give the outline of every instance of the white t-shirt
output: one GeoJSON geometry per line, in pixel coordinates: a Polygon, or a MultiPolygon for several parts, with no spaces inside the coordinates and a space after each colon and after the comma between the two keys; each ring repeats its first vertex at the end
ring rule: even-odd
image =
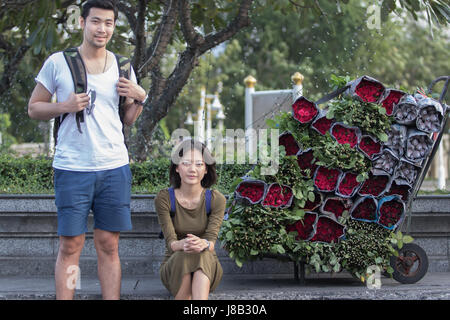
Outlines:
{"type": "MultiPolygon", "coordinates": [[[[84,122],[80,122],[82,134],[78,130],[74,113],[69,113],[61,124],[58,133],[58,137],[53,164],[54,168],[73,171],[94,171],[114,169],[129,163],[129,159],[127,149],[124,143],[124,138],[118,110],[119,98],[116,87],[119,77],[117,62],[115,58],[113,64],[102,74],[87,74],[87,91],[96,90],[95,106],[90,115],[84,110],[84,122]]],[[[57,102],[62,102],[67,100],[71,92],[75,91],[70,70],[62,52],[56,52],[47,59],[35,80],[40,83],[52,94],[56,93],[57,102]]],[[[136,76],[132,69],[130,80],[136,83],[136,76]]]]}

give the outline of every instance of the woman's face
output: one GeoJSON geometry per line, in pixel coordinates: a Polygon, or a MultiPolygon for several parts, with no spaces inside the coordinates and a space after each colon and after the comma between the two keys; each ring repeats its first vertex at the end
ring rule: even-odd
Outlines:
{"type": "Polygon", "coordinates": [[[194,185],[200,185],[203,178],[207,171],[207,168],[200,151],[196,149],[188,151],[182,158],[180,162],[176,169],[180,176],[181,180],[181,184],[194,185]]]}

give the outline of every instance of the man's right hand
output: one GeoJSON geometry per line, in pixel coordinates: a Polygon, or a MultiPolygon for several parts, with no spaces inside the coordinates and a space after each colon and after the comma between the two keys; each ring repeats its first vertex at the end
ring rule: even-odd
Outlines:
{"type": "Polygon", "coordinates": [[[69,97],[64,103],[65,112],[63,113],[70,113],[74,112],[75,113],[83,110],[89,105],[90,97],[85,93],[76,94],[72,92],[69,97]]]}

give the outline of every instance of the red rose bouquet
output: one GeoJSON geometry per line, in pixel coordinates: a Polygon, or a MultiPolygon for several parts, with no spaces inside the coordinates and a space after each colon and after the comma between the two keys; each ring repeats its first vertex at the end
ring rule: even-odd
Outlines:
{"type": "Polygon", "coordinates": [[[319,166],[316,171],[314,178],[314,184],[319,191],[326,192],[333,192],[336,188],[338,180],[342,172],[338,169],[328,168],[320,166],[319,166]]]}
{"type": "Polygon", "coordinates": [[[384,86],[379,82],[375,80],[365,76],[355,81],[358,82],[354,91],[357,96],[361,98],[362,101],[375,103],[378,102],[385,90],[384,86]]]}
{"type": "Polygon", "coordinates": [[[318,220],[316,226],[316,231],[314,235],[311,239],[312,242],[325,242],[327,243],[336,242],[344,236],[345,227],[337,222],[330,218],[325,216],[321,216],[318,220]]]}
{"type": "Polygon", "coordinates": [[[353,148],[358,144],[360,135],[360,130],[356,127],[350,127],[340,123],[336,123],[332,125],[331,130],[331,134],[336,140],[339,144],[343,144],[347,143],[348,144],[353,148]]]}
{"type": "Polygon", "coordinates": [[[387,89],[384,94],[381,101],[381,105],[385,108],[387,116],[391,116],[393,113],[394,107],[405,94],[406,93],[399,90],[391,89],[387,89]]]}
{"type": "Polygon", "coordinates": [[[377,223],[386,228],[391,230],[396,228],[403,216],[405,209],[405,205],[403,201],[401,201],[399,196],[390,196],[382,198],[379,202],[378,211],[378,219],[377,223]]]}
{"type": "Polygon", "coordinates": [[[353,219],[361,221],[371,222],[375,222],[377,218],[377,201],[374,197],[370,196],[366,196],[358,199],[354,204],[351,210],[350,214],[353,219]]]}
{"type": "Polygon", "coordinates": [[[285,147],[286,153],[287,156],[294,155],[296,155],[300,149],[295,139],[291,133],[287,132],[285,132],[279,136],[279,145],[283,145],[285,147]]]}
{"type": "Polygon", "coordinates": [[[317,115],[319,111],[317,107],[314,103],[303,97],[301,97],[296,100],[292,106],[293,110],[293,117],[301,123],[304,124],[311,122],[317,115]]]}
{"type": "Polygon", "coordinates": [[[326,110],[321,109],[318,116],[317,115],[316,119],[312,122],[311,127],[319,133],[323,135],[325,135],[330,129],[335,120],[331,119],[326,118],[326,110]]]}
{"type": "Polygon", "coordinates": [[[381,145],[377,140],[368,135],[363,135],[358,145],[359,150],[361,150],[363,154],[371,160],[373,160],[377,155],[381,153],[382,146],[381,145]]]}
{"type": "Polygon", "coordinates": [[[328,215],[331,214],[337,219],[342,216],[343,212],[346,210],[350,210],[352,206],[352,204],[351,200],[337,197],[328,197],[323,203],[321,207],[321,212],[328,215]]]}
{"type": "Polygon", "coordinates": [[[362,196],[369,195],[376,197],[377,197],[383,194],[389,186],[390,180],[390,178],[388,174],[381,174],[375,175],[371,173],[370,175],[369,173],[369,178],[364,181],[360,189],[359,188],[358,194],[362,196]]]}
{"type": "Polygon", "coordinates": [[[290,187],[286,186],[281,186],[276,183],[272,183],[269,187],[262,203],[265,206],[269,206],[277,208],[283,208],[288,207],[291,205],[293,197],[293,193],[290,187]]]}
{"type": "Polygon", "coordinates": [[[408,200],[411,189],[412,189],[410,185],[404,184],[398,184],[396,180],[397,179],[394,179],[391,184],[390,188],[386,193],[386,195],[399,195],[401,199],[401,200],[406,201],[408,200]]]}
{"type": "Polygon", "coordinates": [[[314,200],[314,201],[307,200],[305,203],[304,207],[300,209],[302,209],[308,211],[313,211],[321,205],[323,197],[321,193],[319,192],[314,192],[315,197],[314,200]]]}
{"type": "Polygon", "coordinates": [[[297,221],[295,224],[289,225],[288,225],[286,229],[288,233],[292,231],[297,232],[296,240],[310,240],[311,238],[314,234],[315,225],[317,221],[318,216],[317,213],[310,212],[306,212],[302,220],[297,221]]]}
{"type": "Polygon", "coordinates": [[[314,173],[317,167],[318,166],[314,164],[316,159],[314,158],[313,151],[311,148],[305,150],[298,153],[297,156],[297,162],[302,173],[305,176],[311,177],[314,173]],[[309,173],[308,175],[306,171],[308,169],[309,169],[309,173]]]}
{"type": "Polygon", "coordinates": [[[249,204],[254,204],[259,203],[262,199],[266,190],[267,185],[263,181],[255,180],[243,180],[237,187],[235,191],[235,195],[236,199],[244,199],[251,203],[249,204]]]}
{"type": "Polygon", "coordinates": [[[357,181],[357,174],[350,172],[345,172],[341,177],[338,182],[338,185],[336,190],[336,194],[345,198],[349,198],[353,196],[357,191],[361,184],[361,183],[357,181]]]}

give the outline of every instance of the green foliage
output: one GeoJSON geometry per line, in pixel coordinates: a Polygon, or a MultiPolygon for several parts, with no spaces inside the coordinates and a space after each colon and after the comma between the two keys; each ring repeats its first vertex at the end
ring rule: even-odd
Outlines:
{"type": "Polygon", "coordinates": [[[347,223],[346,240],[340,242],[336,245],[336,249],[339,253],[340,261],[343,268],[349,271],[357,277],[365,276],[367,266],[376,265],[387,272],[392,274],[393,271],[389,264],[390,257],[397,252],[391,245],[392,232],[376,224],[357,221],[350,219],[347,223]]]}
{"type": "Polygon", "coordinates": [[[328,107],[327,118],[331,119],[334,118],[338,121],[350,126],[355,126],[360,128],[363,134],[369,134],[377,138],[381,141],[385,142],[388,138],[386,132],[388,132],[392,123],[392,117],[386,116],[386,111],[382,106],[372,103],[362,102],[358,100],[343,96],[328,103],[328,107]]]}
{"type": "Polygon", "coordinates": [[[288,210],[282,210],[259,206],[246,207],[236,204],[233,209],[232,214],[230,214],[229,219],[223,222],[219,235],[219,239],[237,265],[241,267],[243,262],[251,260],[264,253],[281,254],[285,253],[285,244],[293,242],[293,237],[287,234],[285,227],[286,223],[295,221],[296,217],[288,210]]]}
{"type": "MultiPolygon", "coordinates": [[[[18,158],[8,154],[0,153],[0,193],[17,194],[54,194],[53,179],[52,159],[45,157],[32,158],[27,156],[18,158]]],[[[156,194],[159,190],[169,187],[169,176],[170,158],[158,158],[150,161],[131,163],[130,168],[132,172],[132,193],[137,194],[156,194]]],[[[248,165],[217,165],[218,183],[212,187],[218,189],[222,194],[227,194],[231,184],[236,176],[242,176],[252,167],[248,165]]]]}

